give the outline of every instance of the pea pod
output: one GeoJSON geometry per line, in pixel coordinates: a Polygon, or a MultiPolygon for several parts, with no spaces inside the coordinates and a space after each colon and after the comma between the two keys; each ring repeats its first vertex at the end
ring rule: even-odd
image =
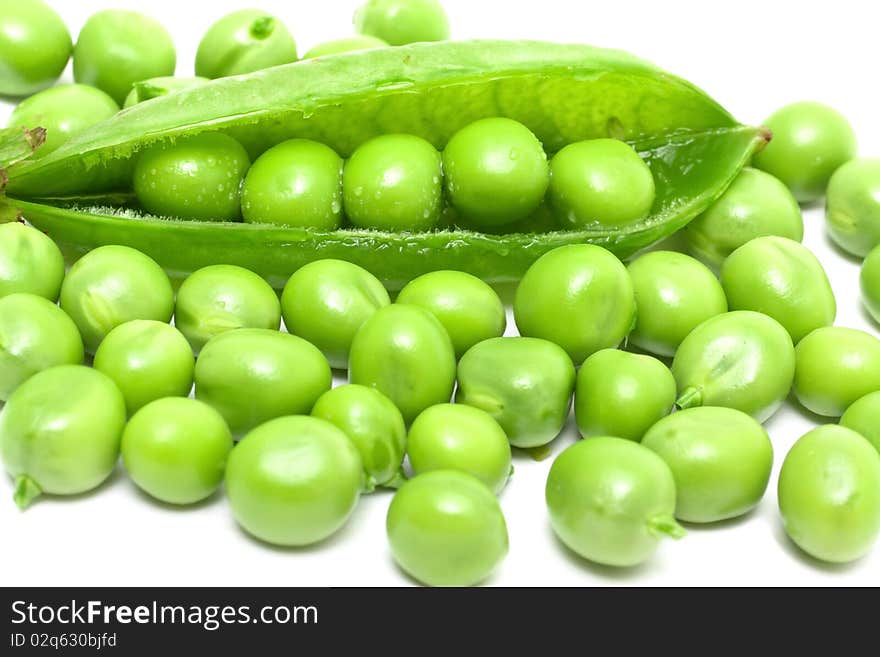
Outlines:
{"type": "Polygon", "coordinates": [[[526,42],[476,41],[415,45],[366,51],[353,56],[321,58],[199,85],[126,110],[42,158],[25,161],[10,167],[5,216],[14,216],[16,210],[55,239],[71,258],[109,242],[143,250],[178,277],[208,264],[234,264],[254,270],[279,288],[295,269],[321,257],[343,259],[365,267],[393,289],[423,273],[440,269],[459,269],[493,282],[516,280],[539,256],[560,245],[588,242],[603,245],[623,258],[673,233],[710,205],[768,138],[765,132],[738,124],[724,109],[694,86],[628,54],[586,46],[526,42]],[[579,140],[612,136],[629,142],[651,167],[658,193],[651,214],[637,223],[618,228],[592,224],[576,230],[495,235],[458,230],[413,233],[343,230],[327,232],[253,224],[193,222],[145,216],[132,207],[132,196],[118,192],[128,186],[135,155],[147,145],[205,131],[222,131],[241,141],[253,157],[285,139],[299,137],[322,141],[345,157],[367,139],[390,132],[417,134],[441,149],[456,131],[477,119],[502,115],[522,122],[536,134],[550,153],[579,140]]]}

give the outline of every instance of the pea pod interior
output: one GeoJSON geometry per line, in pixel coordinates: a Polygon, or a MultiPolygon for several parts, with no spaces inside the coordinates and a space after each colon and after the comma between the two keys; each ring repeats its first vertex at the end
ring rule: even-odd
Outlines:
{"type": "Polygon", "coordinates": [[[586,46],[528,42],[474,41],[422,44],[329,56],[212,82],[131,107],[42,158],[27,160],[9,167],[5,218],[20,214],[53,237],[73,257],[105,243],[126,244],[149,254],[176,276],[209,264],[226,263],[249,267],[280,288],[292,271],[310,261],[331,256],[367,267],[392,289],[427,271],[458,268],[494,282],[516,280],[535,259],[556,246],[581,242],[598,243],[624,258],[679,229],[716,199],[768,137],[761,130],[740,125],[719,105],[696,87],[628,54],[586,46]],[[419,135],[441,149],[456,131],[477,119],[499,115],[520,121],[533,131],[551,154],[571,142],[609,136],[625,140],[637,149],[653,173],[658,193],[651,214],[635,224],[615,229],[597,224],[579,230],[495,235],[459,230],[399,233],[342,229],[330,232],[240,223],[204,223],[148,216],[130,207],[129,183],[136,154],[147,145],[204,131],[222,131],[238,139],[254,157],[285,139],[299,137],[324,142],[345,157],[368,138],[392,132],[419,135]]]}

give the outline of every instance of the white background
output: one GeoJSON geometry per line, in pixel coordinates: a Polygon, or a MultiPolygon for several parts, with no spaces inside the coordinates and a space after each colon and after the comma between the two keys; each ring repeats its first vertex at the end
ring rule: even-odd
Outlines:
{"type": "MultiPolygon", "coordinates": [[[[781,2],[743,0],[731,5],[694,0],[583,2],[572,0],[446,0],[455,38],[528,38],[587,43],[630,50],[703,87],[743,122],[757,124],[780,105],[805,98],[829,102],[849,117],[858,132],[861,155],[880,155],[877,25],[875,3],[856,0],[781,2]]],[[[10,480],[0,477],[0,585],[404,585],[411,582],[392,563],[384,534],[384,517],[391,495],[382,492],[363,498],[346,528],[323,544],[307,549],[272,549],[249,538],[235,526],[221,493],[193,509],[172,509],[153,502],[135,489],[120,470],[98,491],[73,499],[44,499],[22,514],[12,505],[10,480]]],[[[772,480],[761,506],[746,518],[710,527],[691,526],[684,541],[666,542],[651,561],[635,570],[611,570],[590,565],[571,555],[553,537],[546,516],[542,491],[550,461],[535,463],[523,454],[515,457],[516,474],[501,498],[509,528],[511,553],[488,583],[495,585],[880,585],[880,547],[862,561],[846,566],[824,566],[805,557],[784,538],[777,513],[775,487],[779,464],[794,440],[821,420],[789,404],[768,423],[777,456],[772,480]]],[[[226,12],[252,5],[273,12],[287,22],[302,51],[321,41],[350,34],[352,14],[360,0],[216,0],[212,2],[76,0],[51,2],[65,18],[74,36],[89,13],[111,5],[142,9],[164,22],[178,45],[178,75],[191,75],[196,44],[208,25],[226,12]]],[[[839,305],[838,324],[877,331],[858,304],[858,263],[833,248],[825,235],[822,208],[805,210],[806,244],[816,252],[829,272],[839,305]]],[[[552,445],[555,455],[574,440],[572,427],[552,445]]],[[[0,123],[4,123],[12,105],[0,101],[0,123]]]]}

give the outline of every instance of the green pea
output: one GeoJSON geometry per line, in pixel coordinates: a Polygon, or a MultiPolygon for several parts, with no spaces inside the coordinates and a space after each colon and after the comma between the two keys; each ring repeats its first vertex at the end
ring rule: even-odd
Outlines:
{"type": "Polygon", "coordinates": [[[481,228],[491,229],[524,219],[533,213],[542,202],[549,185],[550,174],[546,154],[540,141],[526,126],[514,120],[500,117],[479,120],[459,130],[449,141],[443,153],[443,168],[446,178],[446,191],[452,205],[462,218],[481,228]]]}
{"type": "Polygon", "coordinates": [[[854,402],[845,412],[840,420],[840,425],[855,431],[865,437],[880,453],[880,390],[868,394],[854,402]]]}
{"type": "Polygon", "coordinates": [[[367,35],[354,35],[356,36],[347,37],[324,42],[313,47],[302,56],[303,60],[311,59],[324,56],[387,47],[390,45],[381,39],[367,35]]]}
{"type": "Polygon", "coordinates": [[[610,435],[637,441],[657,422],[671,412],[676,398],[676,383],[671,371],[661,362],[648,356],[629,353],[613,349],[606,349],[595,353],[585,360],[577,375],[574,406],[578,429],[583,437],[610,435]]]}
{"type": "Polygon", "coordinates": [[[21,293],[33,294],[54,301],[58,298],[65,273],[65,263],[62,253],[52,240],[42,232],[23,223],[15,222],[0,224],[0,299],[10,294],[21,293]]]}
{"type": "Polygon", "coordinates": [[[61,17],[42,0],[0,0],[0,96],[24,96],[33,94],[52,85],[60,76],[66,66],[72,50],[71,36],[61,17]]]}
{"type": "Polygon", "coordinates": [[[721,281],[731,309],[761,312],[777,320],[789,333],[795,344],[815,329],[833,324],[836,316],[836,300],[826,273],[820,262],[811,251],[798,242],[782,237],[768,236],[755,239],[739,248],[726,259],[721,271],[721,281]]]}
{"type": "Polygon", "coordinates": [[[499,423],[513,446],[523,448],[539,447],[547,444],[559,435],[565,424],[569,413],[575,382],[575,369],[570,359],[562,349],[551,342],[534,338],[513,337],[489,339],[476,345],[463,356],[458,365],[458,385],[455,402],[476,407],[487,412],[499,423]]]}
{"type": "Polygon", "coordinates": [[[876,246],[880,243],[880,158],[868,159],[864,158],[850,161],[839,168],[832,177],[828,185],[826,204],[826,216],[829,233],[833,240],[843,249],[859,257],[864,257],[876,246]]]}
{"type": "Polygon", "coordinates": [[[853,562],[870,551],[880,532],[880,454],[860,435],[845,427],[826,425],[811,431],[798,440],[787,455],[780,471],[778,486],[779,507],[786,533],[798,547],[817,559],[835,563],[853,562]]]}
{"type": "Polygon", "coordinates": [[[338,531],[349,518],[359,498],[363,477],[363,467],[358,452],[353,443],[342,431],[328,422],[317,418],[297,416],[275,419],[254,429],[233,449],[228,462],[225,481],[230,503],[235,519],[248,533],[265,542],[282,546],[305,546],[321,541],[338,531]]]}
{"type": "Polygon", "coordinates": [[[354,23],[358,31],[364,34],[379,38],[390,44],[395,46],[418,42],[430,42],[446,40],[450,35],[448,19],[439,0],[368,0],[365,4],[357,10],[354,16],[354,23]]]}
{"type": "Polygon", "coordinates": [[[459,271],[436,271],[418,277],[405,286],[397,298],[397,303],[416,305],[428,310],[441,322],[451,338],[458,359],[467,351],[476,344],[490,338],[503,336],[506,326],[506,314],[504,306],[496,292],[487,284],[475,276],[459,271]]]}
{"type": "Polygon", "coordinates": [[[596,139],[568,144],[555,155],[550,163],[549,201],[560,222],[569,229],[582,229],[598,224],[607,227],[624,227],[647,217],[654,203],[655,186],[651,170],[634,149],[624,142],[614,139],[596,139]]]}
{"type": "Polygon", "coordinates": [[[676,518],[685,522],[710,523],[741,516],[757,506],[764,494],[770,477],[773,461],[773,447],[766,430],[753,418],[735,409],[708,407],[701,407],[680,411],[662,419],[645,434],[641,444],[657,453],[669,466],[675,479],[676,489],[676,518]]]}
{"type": "Polygon", "coordinates": [[[738,176],[723,195],[702,214],[692,221],[683,231],[688,250],[693,255],[711,266],[719,268],[726,257],[741,246],[758,237],[772,235],[788,238],[800,242],[804,233],[803,219],[799,205],[789,189],[778,179],[767,173],[756,169],[746,168],[738,176]]]}
{"type": "Polygon", "coordinates": [[[654,251],[637,258],[627,267],[633,286],[637,310],[636,324],[627,341],[641,349],[657,355],[671,357],[688,334],[704,321],[728,311],[727,299],[717,277],[705,266],[698,261],[683,254],[666,251],[654,251]]]}
{"type": "Polygon", "coordinates": [[[880,322],[880,244],[868,254],[861,268],[860,283],[863,303],[875,321],[880,322]]]}
{"type": "Polygon", "coordinates": [[[768,118],[764,124],[774,133],[770,144],[753,158],[754,166],[775,176],[788,186],[799,202],[812,202],[824,194],[830,178],[839,167],[856,156],[857,146],[855,134],[847,119],[832,108],[817,102],[798,102],[783,107],[768,118]]]}
{"type": "Polygon", "coordinates": [[[242,188],[242,213],[245,222],[304,227],[320,230],[334,230],[340,226],[342,213],[342,181],[343,161],[333,149],[317,142],[294,138],[271,148],[258,158],[248,172],[242,188]]]}
{"type": "Polygon", "coordinates": [[[866,332],[850,328],[834,327],[825,327],[813,331],[798,344],[796,350],[796,371],[794,381],[794,392],[801,404],[814,413],[825,416],[840,417],[849,406],[868,393],[880,390],[880,340],[866,332]]]}
{"type": "Polygon", "coordinates": [[[34,158],[44,157],[89,128],[115,115],[119,110],[118,104],[103,91],[89,86],[77,84],[66,84],[46,89],[22,101],[13,111],[7,123],[8,127],[25,128],[43,127],[46,131],[46,141],[35,151],[34,158]]]}
{"type": "Polygon", "coordinates": [[[73,71],[76,82],[97,87],[112,97],[118,105],[124,102],[134,83],[159,76],[173,76],[176,65],[176,54],[173,40],[165,28],[155,20],[138,12],[128,10],[110,9],[93,14],[84,24],[77,39],[73,54],[73,71]]]}
{"type": "Polygon", "coordinates": [[[95,353],[94,367],[112,379],[125,397],[127,410],[130,416],[150,402],[167,397],[187,397],[192,389],[195,360],[190,346],[185,337],[175,328],[162,322],[147,320],[134,320],[121,325],[109,332],[95,353]]]}
{"type": "Polygon", "coordinates": [[[323,394],[314,405],[311,415],[330,422],[344,432],[353,442],[359,451],[364,468],[366,480],[365,489],[369,493],[377,486],[394,486],[400,478],[406,446],[406,427],[401,413],[387,397],[375,389],[359,385],[349,384],[337,387],[323,394]]]}
{"type": "Polygon", "coordinates": [[[581,363],[589,356],[599,350],[618,346],[630,332],[635,322],[636,306],[632,283],[625,267],[612,253],[596,245],[579,244],[557,248],[538,259],[527,271],[517,288],[514,303],[514,316],[521,335],[546,339],[560,345],[576,363],[581,363]]]}
{"type": "Polygon", "coordinates": [[[161,76],[139,81],[134,83],[131,90],[126,97],[122,107],[126,108],[194,86],[210,81],[205,77],[183,77],[161,76]]]}
{"type": "Polygon", "coordinates": [[[380,309],[391,304],[388,293],[379,280],[363,268],[345,261],[328,259],[310,263],[297,270],[288,281],[282,294],[281,303],[285,325],[290,332],[307,340],[319,348],[334,368],[347,369],[349,362],[349,356],[355,336],[362,325],[380,309]]]}
{"type": "Polygon", "coordinates": [[[108,333],[117,326],[135,319],[149,319],[166,323],[170,321],[174,307],[174,293],[168,276],[151,258],[129,247],[111,245],[97,248],[84,256],[72,266],[62,285],[60,297],[61,308],[72,318],[81,333],[87,351],[93,354],[108,333]]]}
{"type": "Polygon", "coordinates": [[[0,455],[7,471],[15,481],[14,500],[21,509],[27,508],[40,494],[73,495],[95,489],[110,475],[118,459],[120,440],[126,418],[124,398],[110,379],[96,370],[78,365],[63,365],[40,372],[23,383],[10,397],[0,417],[0,455]]]}
{"type": "Polygon", "coordinates": [[[133,186],[138,200],[147,212],[160,216],[207,221],[237,221],[240,217],[240,193],[241,183],[250,165],[250,161],[246,151],[236,140],[222,133],[200,133],[169,144],[163,143],[150,147],[137,158],[134,169],[133,186]]]}
{"type": "Polygon", "coordinates": [[[676,490],[673,475],[666,463],[655,453],[633,441],[612,437],[596,437],[581,441],[567,448],[555,459],[547,479],[545,495],[553,530],[564,544],[583,558],[607,566],[626,567],[638,565],[651,557],[663,537],[680,538],[685,532],[675,521],[676,490]]]}
{"type": "Polygon", "coordinates": [[[172,397],[154,401],[141,408],[129,421],[122,435],[121,451],[126,470],[137,486],[153,497],[163,502],[178,505],[194,504],[213,495],[222,482],[228,456],[233,447],[232,436],[222,417],[208,405],[188,398],[172,397]]]}
{"type": "Polygon", "coordinates": [[[175,325],[188,340],[194,352],[198,353],[211,338],[227,331],[242,328],[278,329],[281,321],[281,308],[278,296],[265,280],[248,270],[232,265],[212,265],[198,270],[192,274],[183,282],[178,291],[175,309],[175,325]]]}
{"type": "Polygon", "coordinates": [[[58,306],[42,297],[24,293],[16,293],[0,298],[0,401],[8,400],[11,394],[25,381],[37,373],[55,366],[69,364],[82,364],[84,356],[82,340],[75,324],[58,306]]]}
{"type": "Polygon", "coordinates": [[[279,65],[291,63],[297,61],[297,52],[295,40],[286,27],[280,20],[260,10],[246,9],[231,13],[218,20],[209,28],[199,43],[195,61],[195,71],[197,75],[212,79],[248,73],[279,65]]]}
{"type": "Polygon", "coordinates": [[[234,434],[242,434],[269,420],[283,416],[309,413],[319,397],[331,387],[332,379],[329,365],[318,349],[304,340],[295,336],[267,329],[240,329],[220,334],[209,341],[201,352],[195,367],[195,396],[215,408],[224,418],[234,434]]]}
{"type": "Polygon", "coordinates": [[[381,308],[365,321],[355,336],[351,346],[349,370],[350,382],[374,387],[391,399],[401,412],[406,422],[412,422],[419,413],[431,406],[450,401],[455,383],[456,362],[451,340],[440,322],[429,312],[419,307],[395,304],[381,308]]]}
{"type": "Polygon", "coordinates": [[[497,499],[490,489],[472,475],[454,470],[436,470],[419,475],[406,483],[396,493],[389,507],[386,522],[386,530],[394,559],[403,570],[421,583],[431,586],[473,586],[487,579],[506,557],[509,545],[505,519],[497,499]]]}
{"type": "Polygon", "coordinates": [[[497,494],[503,490],[510,476],[512,468],[511,448],[504,430],[492,416],[482,410],[463,404],[440,404],[424,410],[415,420],[410,428],[407,441],[407,451],[414,475],[437,470],[460,470],[476,477],[497,494]]]}
{"type": "Polygon", "coordinates": [[[672,370],[678,384],[679,396],[676,404],[682,409],[698,406],[719,406],[741,410],[763,423],[775,412],[790,392],[795,370],[795,354],[791,337],[780,324],[768,316],[750,311],[735,311],[713,317],[696,328],[682,343],[673,359],[672,370]]]}
{"type": "Polygon", "coordinates": [[[390,134],[374,138],[361,145],[352,155],[344,167],[343,180],[343,201],[346,215],[355,227],[391,231],[423,231],[434,227],[439,220],[442,207],[442,175],[440,154],[428,141],[412,135],[390,134]]]}

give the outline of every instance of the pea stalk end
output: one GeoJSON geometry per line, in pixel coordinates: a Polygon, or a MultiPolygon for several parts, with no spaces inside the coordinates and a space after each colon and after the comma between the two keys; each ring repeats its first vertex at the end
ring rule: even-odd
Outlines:
{"type": "Polygon", "coordinates": [[[19,475],[15,480],[13,499],[18,508],[23,511],[27,509],[43,492],[36,482],[27,475],[19,475]]]}
{"type": "Polygon", "coordinates": [[[672,515],[666,514],[661,514],[650,519],[647,524],[649,533],[658,538],[667,537],[677,540],[686,536],[686,531],[675,519],[672,515]]]}
{"type": "Polygon", "coordinates": [[[701,389],[694,387],[690,387],[685,389],[675,402],[676,407],[681,410],[702,406],[703,402],[701,389]]]}

